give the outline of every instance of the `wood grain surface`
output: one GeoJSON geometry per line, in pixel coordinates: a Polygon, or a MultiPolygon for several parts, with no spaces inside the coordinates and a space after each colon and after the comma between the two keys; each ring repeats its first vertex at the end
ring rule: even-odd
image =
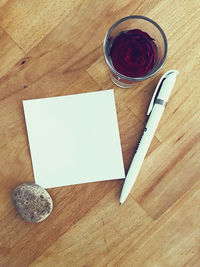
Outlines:
{"type": "Polygon", "coordinates": [[[158,0],[108,0],[104,1],[80,0],[76,1],[36,0],[0,0],[0,266],[7,267],[41,266],[88,267],[92,266],[159,267],[200,267],[200,80],[200,0],[183,1],[173,0],[164,1],[158,0]],[[32,224],[21,220],[15,209],[11,200],[11,192],[20,183],[34,181],[22,104],[21,100],[89,92],[114,88],[124,162],[127,171],[146,122],[146,111],[156,85],[162,74],[171,69],[176,69],[180,72],[170,99],[144,162],[133,190],[125,203],[120,207],[119,198],[123,180],[117,180],[48,189],[54,201],[54,209],[48,219],[38,224],[32,224]],[[137,84],[131,89],[120,89],[110,81],[107,68],[102,55],[102,42],[109,27],[117,20],[128,15],[143,15],[155,20],[165,31],[168,41],[169,48],[167,60],[161,71],[152,78],[137,84]]]}

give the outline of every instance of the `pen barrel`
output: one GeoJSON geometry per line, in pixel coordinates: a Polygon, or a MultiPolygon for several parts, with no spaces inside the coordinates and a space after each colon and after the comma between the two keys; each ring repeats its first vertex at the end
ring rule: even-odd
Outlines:
{"type": "Polygon", "coordinates": [[[157,104],[155,104],[144,129],[144,131],[132,161],[128,172],[126,178],[122,191],[122,198],[125,200],[128,195],[137,177],[143,162],[148,150],[155,133],[164,110],[164,106],[157,104]]]}

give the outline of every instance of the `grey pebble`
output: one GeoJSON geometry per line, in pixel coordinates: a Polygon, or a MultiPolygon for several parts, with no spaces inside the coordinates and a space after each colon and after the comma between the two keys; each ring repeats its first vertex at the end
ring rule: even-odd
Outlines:
{"type": "Polygon", "coordinates": [[[12,198],[16,208],[19,214],[24,220],[35,223],[41,222],[49,216],[53,208],[53,204],[52,199],[48,192],[45,189],[38,185],[33,183],[23,183],[16,187],[12,193],[12,198]]]}

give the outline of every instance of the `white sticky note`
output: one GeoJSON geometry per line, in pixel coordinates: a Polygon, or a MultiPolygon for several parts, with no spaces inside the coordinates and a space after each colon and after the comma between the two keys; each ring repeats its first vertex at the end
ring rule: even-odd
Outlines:
{"type": "Polygon", "coordinates": [[[23,101],[24,110],[27,129],[31,155],[35,181],[36,183],[45,188],[49,188],[77,184],[99,181],[123,178],[125,177],[118,125],[114,95],[114,90],[106,90],[102,91],[63,96],[23,101]]]}

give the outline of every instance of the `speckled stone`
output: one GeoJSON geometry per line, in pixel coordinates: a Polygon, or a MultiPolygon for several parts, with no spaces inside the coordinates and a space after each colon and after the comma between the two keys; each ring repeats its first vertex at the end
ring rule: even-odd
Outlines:
{"type": "Polygon", "coordinates": [[[36,184],[32,183],[23,183],[16,187],[12,193],[12,198],[16,208],[19,214],[24,220],[35,223],[41,222],[49,216],[53,208],[53,203],[51,197],[47,191],[43,188],[36,184]]]}

